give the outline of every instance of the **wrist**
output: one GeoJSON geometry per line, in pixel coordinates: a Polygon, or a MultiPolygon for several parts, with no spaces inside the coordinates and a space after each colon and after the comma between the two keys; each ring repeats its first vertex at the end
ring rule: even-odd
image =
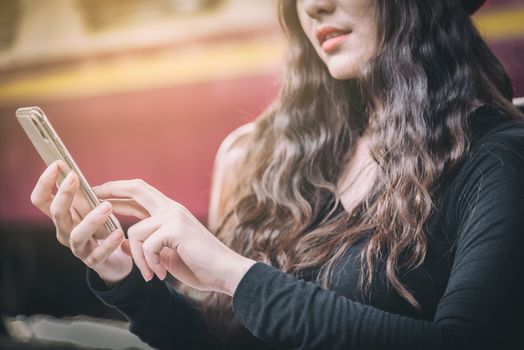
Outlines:
{"type": "Polygon", "coordinates": [[[226,275],[226,279],[225,284],[224,293],[230,296],[233,296],[240,282],[248,270],[257,262],[253,260],[237,254],[236,260],[234,259],[230,269],[226,275]]]}
{"type": "Polygon", "coordinates": [[[121,265],[117,268],[112,267],[111,269],[106,269],[102,268],[98,269],[95,269],[95,271],[108,287],[113,287],[117,285],[124,280],[129,276],[133,268],[133,262],[131,257],[126,257],[129,259],[124,259],[121,261],[121,265]]]}

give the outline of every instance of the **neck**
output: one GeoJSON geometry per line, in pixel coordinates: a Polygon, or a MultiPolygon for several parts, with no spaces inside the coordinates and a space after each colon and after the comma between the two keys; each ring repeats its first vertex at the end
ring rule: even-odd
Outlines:
{"type": "Polygon", "coordinates": [[[338,195],[346,211],[351,212],[356,206],[366,195],[369,191],[376,177],[377,165],[370,155],[369,148],[369,138],[365,133],[357,142],[355,150],[340,178],[337,185],[338,195]]]}

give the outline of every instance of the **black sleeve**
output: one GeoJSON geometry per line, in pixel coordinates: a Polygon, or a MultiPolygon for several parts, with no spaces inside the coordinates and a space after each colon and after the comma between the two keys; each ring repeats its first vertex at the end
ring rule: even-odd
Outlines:
{"type": "Polygon", "coordinates": [[[157,349],[209,349],[216,348],[216,341],[209,331],[200,312],[187,300],[164,282],[156,278],[146,283],[135,265],[129,276],[122,282],[110,290],[94,271],[89,268],[87,277],[89,287],[96,296],[109,306],[116,308],[125,315],[130,322],[130,331],[135,334],[144,342],[157,349]]]}
{"type": "Polygon", "coordinates": [[[467,170],[456,189],[453,206],[457,236],[454,248],[455,257],[446,290],[439,303],[434,319],[430,321],[419,320],[389,313],[368,305],[364,305],[260,263],[255,264],[245,275],[238,286],[233,299],[236,317],[256,336],[279,349],[477,349],[509,348],[504,346],[516,339],[522,342],[517,333],[523,331],[521,284],[524,274],[521,252],[523,248],[524,224],[524,148],[521,137],[507,142],[490,142],[476,152],[468,162],[467,170]]]}

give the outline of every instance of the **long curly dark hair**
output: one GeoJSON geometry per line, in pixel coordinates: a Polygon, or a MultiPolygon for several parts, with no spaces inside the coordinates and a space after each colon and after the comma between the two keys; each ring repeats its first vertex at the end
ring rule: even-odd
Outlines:
{"type": "MultiPolygon", "coordinates": [[[[512,84],[502,65],[481,37],[458,0],[374,0],[378,30],[378,50],[358,79],[339,81],[331,76],[307,39],[297,18],[296,1],[280,0],[279,5],[280,20],[290,43],[287,66],[278,98],[256,122],[242,166],[237,188],[228,200],[228,210],[216,232],[223,241],[239,253],[300,277],[307,276],[326,288],[330,287],[333,270],[349,247],[357,243],[364,245],[361,254],[361,285],[364,292],[369,291],[379,265],[384,267],[388,284],[415,309],[420,306],[408,287],[399,278],[398,269],[415,269],[424,262],[427,245],[425,226],[434,209],[441,180],[454,170],[470,149],[470,115],[479,104],[501,108],[509,118],[523,119],[512,103],[512,84]],[[373,186],[351,213],[337,209],[340,204],[336,185],[355,150],[356,141],[365,132],[370,138],[370,153],[378,166],[373,186]]],[[[204,302],[207,317],[214,327],[226,332],[233,318],[230,297],[211,293],[204,302]]]]}

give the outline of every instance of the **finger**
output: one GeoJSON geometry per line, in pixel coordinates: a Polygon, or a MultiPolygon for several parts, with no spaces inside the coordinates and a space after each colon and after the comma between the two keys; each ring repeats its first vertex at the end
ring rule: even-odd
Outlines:
{"type": "Polygon", "coordinates": [[[150,216],[150,213],[135,201],[131,199],[109,199],[108,201],[112,204],[113,208],[113,212],[120,215],[131,216],[138,218],[142,220],[150,216]]]}
{"type": "Polygon", "coordinates": [[[148,265],[155,273],[159,279],[163,280],[166,276],[166,269],[161,262],[160,254],[165,247],[170,248],[175,252],[177,244],[174,233],[165,226],[162,226],[144,241],[143,246],[144,255],[148,265]]]}
{"type": "Polygon", "coordinates": [[[72,211],[71,210],[73,199],[78,189],[78,179],[74,173],[75,172],[70,172],[60,186],[50,206],[50,213],[54,223],[58,231],[61,235],[68,235],[73,227],[72,211]]]}
{"type": "Polygon", "coordinates": [[[36,207],[50,217],[50,212],[49,208],[54,197],[52,193],[56,182],[58,177],[58,161],[55,161],[47,167],[45,171],[41,175],[36,184],[31,194],[31,201],[36,207]]]}
{"type": "Polygon", "coordinates": [[[134,262],[141,272],[145,280],[148,281],[153,278],[153,271],[149,267],[145,259],[142,246],[144,241],[154,232],[160,227],[160,223],[158,223],[156,218],[150,217],[139,222],[128,229],[128,236],[129,244],[134,262]]]}
{"type": "Polygon", "coordinates": [[[169,265],[171,262],[175,263],[179,261],[180,259],[174,250],[170,249],[171,248],[164,247],[160,253],[160,262],[166,269],[170,271],[169,265]],[[177,255],[176,259],[172,259],[170,255],[177,255]]]}
{"type": "Polygon", "coordinates": [[[90,252],[85,250],[86,244],[89,240],[98,230],[103,229],[104,224],[111,212],[111,204],[107,202],[103,202],[97,206],[97,207],[87,214],[85,218],[72,230],[69,239],[70,246],[73,254],[81,259],[85,258],[90,252]]]}
{"type": "Polygon", "coordinates": [[[102,243],[102,244],[95,248],[83,261],[90,267],[94,267],[101,264],[119,247],[121,243],[124,238],[124,234],[122,229],[117,229],[110,234],[102,243]]]}
{"type": "Polygon", "coordinates": [[[134,180],[125,180],[108,182],[94,188],[95,192],[99,198],[128,198],[132,199],[145,209],[152,215],[161,209],[168,199],[168,198],[159,191],[142,180],[136,179],[134,180]]]}
{"type": "Polygon", "coordinates": [[[130,250],[129,240],[125,239],[121,244],[122,251],[127,255],[131,257],[132,257],[131,248],[130,250]]]}
{"type": "MultiPolygon", "coordinates": [[[[85,194],[83,190],[79,190],[73,199],[72,209],[77,213],[79,217],[83,218],[84,217],[90,212],[94,209],[91,205],[85,194]]],[[[78,187],[81,189],[82,185],[78,187]]]]}
{"type": "Polygon", "coordinates": [[[198,283],[198,279],[185,263],[179,256],[176,250],[164,247],[160,253],[160,263],[166,268],[168,272],[178,280],[187,285],[194,288],[198,289],[202,289],[202,286],[198,283]]]}

